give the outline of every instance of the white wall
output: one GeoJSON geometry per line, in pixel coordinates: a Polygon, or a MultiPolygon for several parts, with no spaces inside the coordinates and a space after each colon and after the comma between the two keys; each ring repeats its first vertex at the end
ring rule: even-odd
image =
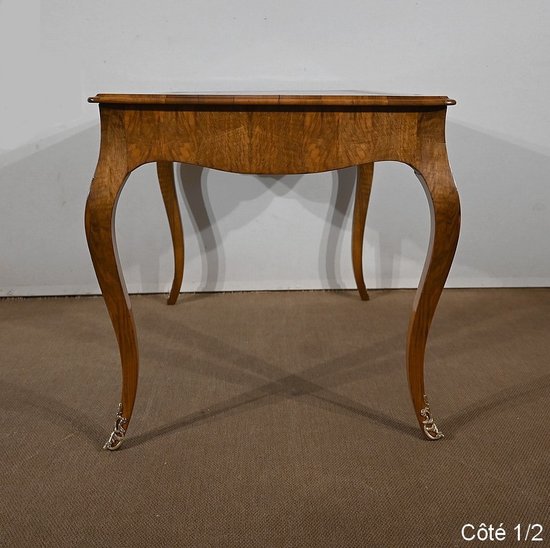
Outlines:
{"type": "MultiPolygon", "coordinates": [[[[351,89],[448,95],[459,100],[448,116],[448,148],[463,207],[463,229],[448,286],[550,286],[550,106],[550,25],[548,0],[420,1],[325,0],[145,1],[0,0],[0,295],[94,294],[98,290],[84,238],[83,207],[99,149],[97,107],[84,101],[97,92],[317,89],[351,89]]],[[[350,206],[353,172],[274,178],[236,175],[182,166],[177,175],[183,179],[180,189],[195,213],[184,212],[187,257],[184,290],[354,287],[350,261],[350,206]]],[[[365,246],[365,267],[369,287],[411,287],[417,284],[428,241],[428,210],[423,191],[409,168],[398,164],[377,165],[365,246]]],[[[119,247],[130,291],[166,291],[172,275],[171,243],[152,165],[135,171],[122,194],[117,221],[119,247]]]]}

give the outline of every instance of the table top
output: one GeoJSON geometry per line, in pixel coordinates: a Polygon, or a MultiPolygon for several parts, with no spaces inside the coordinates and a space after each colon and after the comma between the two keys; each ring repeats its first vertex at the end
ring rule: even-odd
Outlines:
{"type": "Polygon", "coordinates": [[[400,95],[388,95],[384,94],[358,91],[336,91],[296,92],[253,92],[249,93],[219,92],[195,93],[138,94],[102,93],[88,99],[89,103],[133,105],[215,105],[300,106],[366,106],[398,106],[409,107],[442,106],[455,105],[456,101],[446,96],[400,95]]]}

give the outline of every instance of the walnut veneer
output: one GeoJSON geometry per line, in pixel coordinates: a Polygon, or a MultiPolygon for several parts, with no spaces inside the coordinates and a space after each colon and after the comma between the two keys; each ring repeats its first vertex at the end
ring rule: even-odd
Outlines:
{"type": "Polygon", "coordinates": [[[101,144],[99,158],[86,206],[85,221],[88,244],[95,270],[118,341],[122,366],[122,395],[114,430],[105,446],[108,450],[119,448],[132,416],[138,381],[138,347],[135,323],[117,252],[114,224],[118,196],[129,174],[140,165],[154,161],[173,239],[175,272],[168,303],[173,305],[178,298],[183,277],[184,255],[183,233],[174,180],[173,162],[182,162],[233,172],[261,174],[294,174],[318,172],[358,166],[352,234],[352,257],[354,274],[361,299],[368,300],[362,269],[363,236],[375,161],[400,161],[412,167],[426,192],[431,210],[431,232],[429,250],[414,302],[408,330],[406,359],[410,391],[417,420],[427,438],[438,439],[443,436],[433,421],[424,388],[424,354],[430,325],[454,256],[459,234],[460,216],[459,199],[448,162],[445,140],[446,109],[455,102],[442,96],[387,96],[356,93],[315,95],[195,95],[187,94],[155,95],[100,94],[88,100],[99,104],[101,123],[101,144]]]}

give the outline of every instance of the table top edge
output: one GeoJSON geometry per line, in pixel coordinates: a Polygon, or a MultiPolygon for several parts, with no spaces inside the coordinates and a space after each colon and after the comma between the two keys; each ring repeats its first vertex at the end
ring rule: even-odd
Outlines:
{"type": "Polygon", "coordinates": [[[100,93],[95,96],[87,98],[89,103],[124,105],[173,105],[190,106],[194,105],[243,106],[355,106],[418,106],[448,106],[456,104],[455,100],[445,96],[403,95],[357,94],[299,94],[295,93],[289,94],[221,94],[189,94],[185,93],[177,94],[140,94],[100,93]]]}

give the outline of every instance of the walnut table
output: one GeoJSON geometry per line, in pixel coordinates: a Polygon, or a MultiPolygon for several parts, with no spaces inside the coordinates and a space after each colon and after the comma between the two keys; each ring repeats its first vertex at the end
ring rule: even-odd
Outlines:
{"type": "Polygon", "coordinates": [[[428,254],[414,302],[408,330],[406,361],[409,387],[417,420],[427,439],[440,439],[442,435],[433,420],[425,392],[423,374],[425,347],[431,322],[454,256],[459,234],[460,208],[458,195],[449,166],[445,141],[446,108],[456,102],[444,96],[391,96],[341,93],[318,95],[190,95],[100,94],[88,100],[99,105],[101,124],[101,142],[99,158],[86,206],[85,221],[88,244],[95,270],[118,341],[122,366],[122,394],[114,429],[104,448],[113,450],[119,447],[126,433],[133,411],[138,381],[138,352],[137,335],[130,302],[120,266],[115,239],[114,219],[119,193],[132,170],[146,163],[156,162],[161,190],[168,216],[174,248],[175,274],[168,304],[174,304],[179,294],[183,273],[183,236],[173,174],[173,161],[233,172],[259,174],[302,174],[358,166],[352,233],[352,256],[354,273],[361,299],[368,300],[362,269],[363,236],[375,161],[400,161],[412,167],[426,192],[431,212],[431,233],[428,254]]]}

